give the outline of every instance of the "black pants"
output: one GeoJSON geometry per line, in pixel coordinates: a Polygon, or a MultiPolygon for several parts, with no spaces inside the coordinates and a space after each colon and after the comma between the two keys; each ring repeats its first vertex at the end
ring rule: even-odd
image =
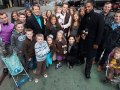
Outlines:
{"type": "Polygon", "coordinates": [[[93,58],[87,58],[86,61],[85,70],[85,74],[89,74],[90,76],[92,66],[93,58]]]}
{"type": "Polygon", "coordinates": [[[95,61],[98,63],[100,60],[102,54],[104,50],[104,48],[102,44],[100,45],[99,46],[99,47],[97,51],[96,58],[95,56],[95,61]]]}

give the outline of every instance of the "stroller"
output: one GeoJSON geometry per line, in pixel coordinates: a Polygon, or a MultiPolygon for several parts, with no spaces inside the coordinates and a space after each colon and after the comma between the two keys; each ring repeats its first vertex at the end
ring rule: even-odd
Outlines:
{"type": "Polygon", "coordinates": [[[1,58],[4,63],[8,69],[8,70],[14,81],[16,85],[16,86],[15,90],[19,90],[19,87],[24,83],[29,80],[30,80],[30,78],[26,71],[22,65],[15,51],[13,51],[13,49],[9,46],[5,46],[5,50],[3,50],[3,55],[1,55],[1,58]]]}
{"type": "MultiPolygon", "coordinates": [[[[110,83],[118,86],[118,90],[120,90],[120,66],[117,67],[115,65],[113,68],[118,70],[114,70],[116,71],[112,73],[114,74],[112,79],[110,79],[110,83]],[[117,72],[117,73],[116,74],[116,72],[117,72]]],[[[113,59],[111,60],[112,55],[114,52],[114,48],[113,50],[109,55],[106,65],[106,78],[109,74],[110,69],[110,65],[111,63],[115,63],[115,59],[113,59]]]]}

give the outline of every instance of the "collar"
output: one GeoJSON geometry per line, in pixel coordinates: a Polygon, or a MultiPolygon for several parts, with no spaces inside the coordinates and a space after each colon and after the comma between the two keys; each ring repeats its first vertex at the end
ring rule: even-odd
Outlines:
{"type": "Polygon", "coordinates": [[[116,24],[115,22],[112,22],[112,28],[113,30],[120,26],[120,23],[116,24]]]}
{"type": "Polygon", "coordinates": [[[5,23],[3,23],[3,26],[8,26],[9,24],[9,22],[5,23]]]}

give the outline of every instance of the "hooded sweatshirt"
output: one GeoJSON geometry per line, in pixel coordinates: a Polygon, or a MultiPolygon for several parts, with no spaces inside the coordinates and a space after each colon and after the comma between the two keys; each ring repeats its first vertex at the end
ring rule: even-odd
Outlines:
{"type": "Polygon", "coordinates": [[[24,41],[26,38],[26,37],[23,32],[19,32],[16,30],[14,30],[11,37],[11,45],[14,50],[18,53],[20,52],[18,51],[22,51],[22,45],[24,41]]]}

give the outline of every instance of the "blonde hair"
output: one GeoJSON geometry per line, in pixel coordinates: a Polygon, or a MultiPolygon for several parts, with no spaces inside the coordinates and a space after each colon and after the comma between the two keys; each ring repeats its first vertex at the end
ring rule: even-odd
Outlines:
{"type": "Polygon", "coordinates": [[[38,37],[42,37],[44,40],[44,35],[42,34],[36,34],[36,40],[38,37]]]}

